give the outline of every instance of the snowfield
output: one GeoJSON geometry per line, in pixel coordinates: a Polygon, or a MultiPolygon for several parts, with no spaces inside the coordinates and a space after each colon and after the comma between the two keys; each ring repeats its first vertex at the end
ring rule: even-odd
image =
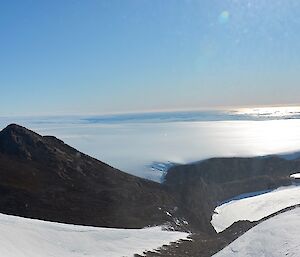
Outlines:
{"type": "Polygon", "coordinates": [[[300,186],[290,186],[286,187],[282,187],[270,192],[251,197],[235,200],[225,203],[217,207],[214,211],[212,218],[211,223],[217,232],[221,232],[232,225],[235,221],[236,222],[240,220],[257,221],[274,213],[283,209],[300,203],[300,186]]]}
{"type": "Polygon", "coordinates": [[[254,227],[221,251],[212,257],[233,257],[231,256],[250,257],[264,256],[266,257],[299,256],[300,250],[300,207],[272,218],[254,227]]]}
{"type": "Polygon", "coordinates": [[[297,173],[290,175],[290,177],[296,179],[300,179],[300,173],[297,173]]]}
{"type": "Polygon", "coordinates": [[[121,229],[101,228],[84,226],[70,225],[23,218],[7,215],[0,214],[0,257],[96,257],[131,257],[135,254],[142,254],[144,251],[156,249],[165,244],[187,238],[188,233],[163,231],[161,227],[154,227],[142,229],[121,229]]]}

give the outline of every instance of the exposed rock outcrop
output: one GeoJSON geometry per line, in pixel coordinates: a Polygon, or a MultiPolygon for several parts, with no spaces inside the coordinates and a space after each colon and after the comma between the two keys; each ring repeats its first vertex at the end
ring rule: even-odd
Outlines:
{"type": "Polygon", "coordinates": [[[5,128],[0,134],[0,212],[3,213],[54,221],[77,224],[111,227],[139,228],[147,226],[168,223],[176,225],[174,219],[181,219],[174,210],[177,206],[176,200],[168,191],[166,186],[130,175],[88,156],[65,144],[57,138],[49,136],[41,136],[23,127],[13,124],[5,128]],[[172,213],[172,217],[165,213],[172,213]]]}
{"type": "Polygon", "coordinates": [[[289,176],[296,170],[300,170],[300,159],[291,160],[287,160],[277,156],[270,156],[268,157],[242,158],[214,158],[188,165],[180,165],[172,167],[168,172],[165,178],[165,184],[175,193],[181,204],[182,208],[189,210],[189,217],[193,222],[193,226],[205,231],[211,231],[212,228],[210,224],[211,216],[214,209],[220,202],[227,200],[233,197],[244,193],[274,189],[280,186],[287,185],[291,183],[289,176]]]}
{"type": "Polygon", "coordinates": [[[169,169],[163,184],[157,183],[130,175],[86,155],[67,145],[63,141],[51,136],[41,136],[23,127],[13,124],[0,131],[0,212],[15,215],[68,223],[111,227],[134,228],[165,224],[169,224],[177,229],[187,229],[212,234],[216,233],[210,223],[212,213],[217,204],[237,195],[249,192],[271,189],[284,185],[290,184],[289,175],[296,170],[300,170],[300,159],[288,160],[275,156],[251,158],[215,158],[188,165],[178,165],[169,169]]]}

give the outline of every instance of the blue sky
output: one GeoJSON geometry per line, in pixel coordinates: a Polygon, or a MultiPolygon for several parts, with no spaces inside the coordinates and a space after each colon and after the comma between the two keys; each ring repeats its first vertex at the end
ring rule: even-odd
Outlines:
{"type": "Polygon", "coordinates": [[[41,1],[35,0],[13,0],[0,2],[0,88],[1,92],[0,115],[72,114],[159,110],[199,108],[213,108],[221,106],[232,106],[286,104],[299,104],[300,66],[300,4],[298,0],[171,0],[167,1],[161,0],[84,0],[80,1],[62,0],[41,1]]]}

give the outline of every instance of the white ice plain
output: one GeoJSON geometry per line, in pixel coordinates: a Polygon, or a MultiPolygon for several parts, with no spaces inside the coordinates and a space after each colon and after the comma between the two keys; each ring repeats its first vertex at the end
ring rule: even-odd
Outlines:
{"type": "Polygon", "coordinates": [[[299,256],[300,250],[300,208],[281,214],[259,224],[247,232],[221,251],[212,257],[230,257],[234,256],[245,257],[251,257],[264,256],[266,257],[299,256]]]}
{"type": "Polygon", "coordinates": [[[221,232],[232,225],[235,222],[242,220],[257,221],[274,213],[283,209],[300,203],[300,186],[294,186],[282,187],[270,192],[263,194],[255,196],[231,201],[223,204],[217,207],[214,211],[211,222],[217,233],[221,232]]]}
{"type": "Polygon", "coordinates": [[[142,229],[116,229],[71,225],[35,220],[0,214],[0,257],[82,257],[131,257],[135,254],[142,254],[144,251],[156,249],[165,244],[187,238],[188,233],[163,231],[161,227],[154,227],[142,229]]]}
{"type": "MultiPolygon", "coordinates": [[[[300,148],[300,120],[283,120],[261,121],[236,120],[232,121],[214,121],[172,122],[174,116],[170,114],[170,119],[153,122],[146,122],[142,119],[133,122],[118,120],[114,122],[91,123],[83,120],[87,117],[63,117],[58,118],[52,117],[20,118],[14,117],[6,118],[0,117],[0,130],[10,123],[17,123],[44,135],[50,135],[55,136],[79,150],[112,166],[128,173],[156,181],[160,181],[163,173],[152,169],[152,163],[177,163],[182,164],[202,160],[213,157],[230,157],[235,156],[244,157],[259,156],[272,154],[298,152],[300,148]]],[[[293,159],[300,155],[292,155],[293,159]]],[[[292,158],[289,154],[286,158],[292,158]]]]}

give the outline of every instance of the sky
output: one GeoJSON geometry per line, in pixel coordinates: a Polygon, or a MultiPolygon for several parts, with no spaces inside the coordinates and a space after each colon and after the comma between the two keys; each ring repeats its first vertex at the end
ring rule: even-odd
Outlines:
{"type": "Polygon", "coordinates": [[[296,0],[121,0],[53,0],[49,1],[27,0],[0,1],[0,116],[19,115],[96,114],[116,112],[137,112],[157,110],[169,110],[245,106],[299,104],[300,66],[300,2],[296,0]]]}

